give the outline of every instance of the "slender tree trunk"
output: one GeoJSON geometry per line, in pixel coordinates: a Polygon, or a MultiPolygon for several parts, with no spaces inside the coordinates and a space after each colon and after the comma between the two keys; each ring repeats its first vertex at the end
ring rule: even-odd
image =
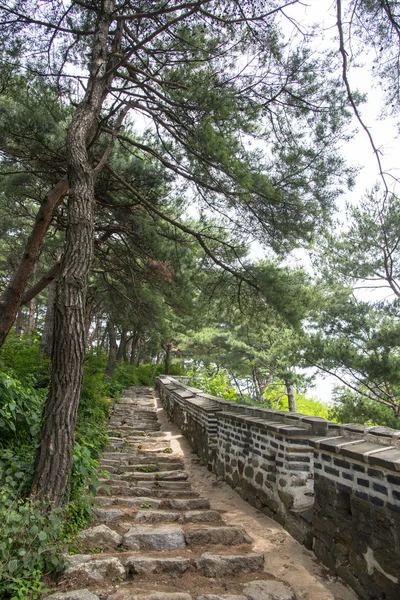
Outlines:
{"type": "Polygon", "coordinates": [[[88,347],[92,348],[95,341],[97,340],[97,344],[98,346],[99,336],[100,321],[98,317],[96,317],[95,320],[95,324],[93,329],[88,339],[87,343],[88,347]]]}
{"type": "Polygon", "coordinates": [[[142,339],[140,338],[139,338],[137,343],[135,355],[134,360],[134,364],[136,367],[139,366],[141,358],[142,351],[144,347],[144,343],[142,339]]]}
{"type": "Polygon", "coordinates": [[[124,348],[123,354],[123,358],[124,362],[129,362],[129,358],[131,353],[132,343],[132,336],[130,336],[127,340],[127,341],[124,348]]]}
{"type": "Polygon", "coordinates": [[[16,337],[20,337],[22,332],[22,331],[23,311],[21,305],[17,310],[16,327],[15,333],[16,337]]]}
{"type": "Polygon", "coordinates": [[[117,362],[117,356],[118,346],[116,338],[115,329],[111,322],[109,320],[107,323],[107,328],[109,339],[109,354],[108,361],[106,369],[106,375],[112,378],[114,374],[114,372],[117,362]]]}
{"type": "Polygon", "coordinates": [[[37,260],[39,249],[42,241],[50,225],[55,210],[62,200],[68,190],[68,183],[67,178],[63,178],[49,191],[41,205],[36,217],[32,232],[26,243],[24,251],[9,283],[3,292],[0,298],[0,349],[3,344],[13,324],[25,290],[28,281],[37,260]]]}
{"type": "Polygon", "coordinates": [[[288,381],[286,381],[286,386],[288,399],[289,411],[292,412],[296,412],[296,403],[294,391],[294,386],[292,382],[288,381]]]}
{"type": "MultiPolygon", "coordinates": [[[[35,297],[32,297],[29,302],[29,311],[28,320],[27,331],[28,335],[30,335],[34,329],[36,324],[35,313],[35,307],[36,303],[35,301],[35,297]]],[[[32,269],[32,276],[35,277],[37,269],[37,262],[35,262],[32,269]]]]}
{"type": "Polygon", "coordinates": [[[136,332],[133,336],[132,341],[131,353],[130,358],[130,364],[135,365],[136,358],[136,354],[138,350],[138,347],[140,339],[139,335],[136,332]]]}
{"type": "Polygon", "coordinates": [[[57,284],[55,279],[50,284],[48,288],[47,308],[46,313],[42,337],[40,346],[42,353],[48,357],[51,357],[52,351],[53,334],[54,326],[54,307],[56,295],[56,288],[57,284]]]}
{"type": "Polygon", "coordinates": [[[157,371],[158,366],[160,362],[162,355],[162,351],[157,354],[156,361],[152,374],[150,380],[150,385],[152,386],[154,383],[157,371]]]}
{"type": "Polygon", "coordinates": [[[40,438],[40,445],[34,480],[35,494],[56,506],[61,504],[66,494],[72,460],[77,412],[82,382],[86,342],[85,337],[85,317],[87,282],[92,259],[94,224],[94,196],[95,174],[88,152],[88,146],[95,133],[104,99],[107,80],[108,44],[108,35],[114,8],[114,0],[103,0],[99,11],[90,64],[90,73],[84,100],[77,109],[69,130],[67,139],[68,177],[70,189],[68,208],[68,221],[65,252],[62,260],[61,271],[56,294],[54,336],[51,381],[40,438]]]}
{"type": "Polygon", "coordinates": [[[125,348],[127,344],[128,336],[128,331],[127,329],[123,329],[121,333],[120,343],[118,349],[117,355],[116,358],[116,362],[119,363],[123,359],[125,351],[125,348]]]}
{"type": "Polygon", "coordinates": [[[92,299],[87,299],[85,311],[85,337],[87,341],[89,334],[89,332],[92,320],[92,316],[95,305],[95,301],[92,299]]]}
{"type": "Polygon", "coordinates": [[[167,343],[164,347],[165,352],[164,365],[164,370],[166,375],[170,375],[170,369],[171,351],[172,343],[167,343]]]}

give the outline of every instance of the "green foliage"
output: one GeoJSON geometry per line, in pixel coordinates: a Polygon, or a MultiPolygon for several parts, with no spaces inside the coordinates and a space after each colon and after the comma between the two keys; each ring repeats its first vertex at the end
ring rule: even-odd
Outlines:
{"type": "MultiPolygon", "coordinates": [[[[131,386],[138,385],[149,386],[154,385],[156,377],[164,373],[164,367],[161,363],[156,369],[154,364],[141,364],[138,366],[134,366],[127,362],[121,361],[116,367],[113,380],[112,381],[115,387],[124,389],[131,386]]],[[[170,374],[173,376],[184,375],[186,370],[177,363],[172,363],[170,367],[170,374]]]]}
{"type": "MultiPolygon", "coordinates": [[[[310,398],[303,394],[295,392],[296,410],[299,413],[311,416],[321,417],[325,419],[330,419],[331,404],[324,403],[314,398],[310,398]]],[[[287,396],[285,394],[280,401],[278,408],[278,410],[289,411],[287,396]]]]}
{"type": "Polygon", "coordinates": [[[343,387],[337,387],[334,391],[334,403],[329,412],[329,418],[340,423],[360,423],[369,426],[379,425],[386,426],[396,429],[400,429],[400,418],[395,416],[390,408],[349,390],[343,387]]]}
{"type": "MultiPolygon", "coordinates": [[[[242,404],[285,411],[289,410],[287,397],[284,385],[278,382],[271,384],[265,388],[263,395],[264,401],[260,402],[251,398],[249,394],[245,394],[239,395],[236,390],[232,385],[227,373],[221,368],[218,372],[211,365],[196,372],[189,381],[189,385],[197,387],[203,391],[218,397],[242,404]]],[[[295,391],[296,409],[300,413],[312,416],[317,416],[328,419],[331,406],[323,403],[314,398],[309,398],[305,394],[295,391]]]]}
{"type": "Polygon", "coordinates": [[[14,339],[9,337],[1,356],[3,362],[13,375],[0,372],[0,519],[6,523],[7,536],[0,537],[0,597],[16,600],[41,598],[44,589],[40,579],[46,571],[56,571],[60,566],[61,540],[71,541],[76,531],[86,526],[93,519],[92,502],[87,493],[94,494],[99,484],[98,475],[98,458],[107,441],[106,429],[112,402],[107,396],[110,392],[110,384],[104,380],[105,360],[103,354],[89,353],[86,359],[83,385],[78,413],[72,471],[70,479],[69,500],[65,507],[46,515],[39,503],[27,498],[31,488],[35,459],[46,389],[38,389],[35,373],[43,374],[37,339],[14,339]],[[17,378],[15,372],[22,377],[17,378]]]}
{"type": "Polygon", "coordinates": [[[45,398],[43,390],[38,391],[29,386],[23,385],[19,380],[4,373],[0,372],[0,447],[6,444],[15,443],[18,439],[18,443],[24,442],[30,444],[37,439],[39,432],[42,412],[45,398]]]}
{"type": "Polygon", "coordinates": [[[211,366],[207,366],[194,374],[189,381],[189,385],[200,388],[203,391],[214,396],[233,401],[237,401],[237,392],[232,386],[226,371],[222,369],[217,371],[211,366]]]}
{"type": "Polygon", "coordinates": [[[15,337],[12,331],[8,336],[1,350],[0,359],[0,369],[14,376],[25,384],[34,385],[34,387],[46,387],[49,380],[49,361],[40,352],[40,340],[38,335],[34,333],[28,337],[25,336],[15,337]]]}
{"type": "Polygon", "coordinates": [[[90,495],[94,495],[99,485],[98,473],[99,469],[98,459],[107,442],[107,426],[113,401],[107,395],[110,391],[109,382],[105,381],[104,376],[105,358],[103,354],[91,352],[87,354],[85,362],[84,379],[78,410],[72,470],[70,477],[68,516],[65,530],[69,535],[84,527],[93,520],[92,502],[85,492],[87,487],[90,495]]]}
{"type": "Polygon", "coordinates": [[[0,518],[2,525],[2,535],[0,539],[0,598],[15,600],[40,600],[45,589],[41,581],[42,573],[61,570],[63,566],[63,561],[60,557],[61,549],[59,542],[63,525],[63,510],[58,508],[46,514],[43,505],[31,499],[27,500],[16,500],[8,495],[7,490],[0,491],[0,518]]]}

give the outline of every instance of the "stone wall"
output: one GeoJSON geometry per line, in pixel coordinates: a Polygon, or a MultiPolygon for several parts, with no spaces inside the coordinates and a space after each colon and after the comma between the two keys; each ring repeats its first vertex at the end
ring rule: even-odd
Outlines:
{"type": "Polygon", "coordinates": [[[279,522],[297,539],[315,552],[317,557],[349,583],[360,597],[372,600],[400,600],[400,432],[382,427],[366,427],[358,425],[339,425],[320,418],[235,404],[209,395],[187,385],[187,379],[162,376],[157,379],[157,388],[169,419],[178,426],[204,464],[234,488],[242,498],[279,522]]]}

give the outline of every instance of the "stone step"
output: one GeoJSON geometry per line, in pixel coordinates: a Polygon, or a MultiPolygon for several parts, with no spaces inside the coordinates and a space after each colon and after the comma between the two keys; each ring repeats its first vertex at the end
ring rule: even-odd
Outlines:
{"type": "Polygon", "coordinates": [[[176,510],[190,511],[206,509],[210,509],[210,500],[203,498],[189,498],[185,499],[179,498],[169,498],[164,500],[162,504],[162,508],[176,510]]]}
{"type": "Polygon", "coordinates": [[[217,511],[209,510],[189,511],[183,512],[175,511],[153,510],[140,510],[136,513],[135,522],[144,524],[159,523],[168,523],[177,522],[186,524],[189,523],[200,523],[221,522],[221,515],[217,511]]]}
{"type": "MultiPolygon", "coordinates": [[[[187,490],[171,490],[155,488],[145,487],[112,486],[107,486],[108,489],[111,495],[118,496],[144,496],[158,498],[167,498],[182,499],[197,498],[199,493],[187,490]]],[[[108,494],[107,489],[100,485],[97,491],[98,495],[103,495],[108,494]]]]}
{"type": "Polygon", "coordinates": [[[124,479],[114,478],[107,479],[103,478],[99,480],[102,485],[107,485],[111,491],[111,486],[123,487],[128,488],[144,487],[152,489],[165,489],[190,490],[191,486],[190,482],[184,481],[177,481],[149,480],[141,479],[133,480],[129,479],[128,481],[124,479]]]}
{"type": "Polygon", "coordinates": [[[99,507],[136,507],[144,509],[149,509],[196,512],[210,509],[210,503],[208,499],[200,498],[196,498],[182,499],[178,498],[170,499],[171,498],[162,499],[146,496],[130,497],[100,496],[95,497],[95,505],[99,507]]]}
{"type": "Polygon", "coordinates": [[[162,472],[163,475],[165,471],[179,471],[183,470],[183,462],[172,462],[172,460],[166,459],[164,463],[162,462],[152,463],[147,465],[139,464],[133,464],[129,467],[132,471],[137,472],[145,472],[146,466],[151,470],[148,472],[162,472]]]}
{"type": "Polygon", "coordinates": [[[147,436],[150,438],[155,438],[164,439],[168,434],[164,432],[158,431],[149,431],[133,429],[131,427],[127,426],[118,427],[109,425],[108,429],[108,433],[115,437],[123,438],[127,437],[131,437],[135,439],[139,437],[147,436]]]}
{"type": "Polygon", "coordinates": [[[98,507],[119,507],[140,508],[147,509],[151,508],[154,509],[158,509],[162,507],[164,501],[160,499],[152,498],[144,496],[145,497],[123,497],[101,496],[97,496],[95,499],[95,505],[98,507]]]}
{"type": "MultiPolygon", "coordinates": [[[[241,529],[233,527],[211,527],[200,529],[189,529],[185,532],[180,526],[170,525],[161,525],[157,526],[145,525],[135,525],[124,534],[122,542],[123,546],[137,550],[160,551],[180,549],[197,545],[202,546],[216,545],[237,546],[244,544],[250,544],[253,540],[241,529]]],[[[110,538],[110,546],[120,540],[118,545],[121,545],[121,538],[116,532],[106,531],[106,526],[99,526],[83,532],[87,541],[90,535],[90,540],[94,540],[93,545],[100,545],[99,536],[103,535],[105,540],[110,538]]]]}
{"type": "Polygon", "coordinates": [[[166,471],[176,471],[183,470],[183,464],[178,462],[174,463],[169,463],[168,461],[149,464],[149,463],[144,461],[142,464],[135,464],[131,465],[121,464],[116,461],[111,462],[115,464],[107,464],[112,461],[108,461],[104,463],[100,463],[104,470],[105,470],[112,474],[120,475],[124,473],[142,472],[155,472],[162,473],[166,471]]]}
{"type": "Polygon", "coordinates": [[[126,562],[126,569],[128,576],[137,575],[153,575],[162,573],[174,578],[181,577],[191,565],[190,559],[180,558],[152,558],[137,556],[131,556],[126,562]]]}
{"type": "Polygon", "coordinates": [[[165,470],[161,472],[156,471],[154,472],[139,471],[141,470],[135,471],[133,468],[132,471],[122,474],[113,476],[115,477],[113,478],[128,481],[187,481],[189,475],[184,471],[169,471],[165,470]]]}
{"type": "Polygon", "coordinates": [[[171,453],[167,452],[161,452],[156,455],[155,454],[151,455],[151,453],[147,456],[143,453],[138,456],[137,454],[133,455],[127,452],[105,452],[100,462],[105,460],[108,461],[110,460],[116,463],[126,460],[128,464],[137,464],[143,461],[143,464],[147,464],[154,461],[158,462],[163,460],[166,461],[171,460],[171,453]]]}
{"type": "Polygon", "coordinates": [[[199,545],[199,546],[218,545],[225,545],[236,546],[244,544],[251,544],[252,540],[243,529],[232,527],[220,526],[218,527],[213,527],[197,529],[190,529],[185,532],[185,539],[188,546],[199,545]]]}
{"type": "Polygon", "coordinates": [[[123,537],[123,543],[124,547],[133,548],[136,550],[155,550],[159,551],[183,549],[186,548],[185,534],[182,528],[167,526],[156,527],[142,526],[134,526],[123,537]]]}
{"type": "Polygon", "coordinates": [[[237,554],[228,554],[218,555],[207,552],[199,557],[196,561],[196,566],[199,572],[208,577],[217,578],[234,576],[238,574],[256,572],[262,571],[264,567],[264,555],[256,553],[236,555],[237,554]]]}

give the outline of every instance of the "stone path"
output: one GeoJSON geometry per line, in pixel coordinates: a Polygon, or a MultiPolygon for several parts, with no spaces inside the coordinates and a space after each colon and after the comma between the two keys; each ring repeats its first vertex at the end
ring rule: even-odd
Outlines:
{"type": "MultiPolygon", "coordinates": [[[[207,470],[197,465],[197,469],[206,474],[204,486],[208,493],[201,494],[201,475],[197,480],[197,491],[193,490],[179,445],[170,433],[161,430],[160,409],[156,410],[155,394],[150,388],[130,388],[116,407],[109,426],[109,444],[101,460],[102,469],[109,471],[110,478],[103,481],[96,498],[96,524],[80,534],[85,553],[68,556],[68,567],[59,586],[60,591],[47,596],[47,600],[220,600],[354,600],[355,596],[340,583],[337,587],[341,595],[334,595],[323,582],[324,569],[314,577],[314,591],[280,579],[266,564],[267,551],[243,527],[243,522],[251,524],[248,511],[235,513],[234,522],[223,520],[230,512],[213,508],[207,470]]],[[[278,555],[282,540],[276,545],[278,555]]]]}

